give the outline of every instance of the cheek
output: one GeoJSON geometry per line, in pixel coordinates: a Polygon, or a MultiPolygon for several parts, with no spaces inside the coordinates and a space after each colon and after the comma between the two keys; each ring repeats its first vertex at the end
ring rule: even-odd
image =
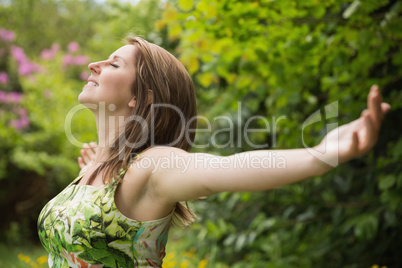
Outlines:
{"type": "Polygon", "coordinates": [[[126,78],[122,75],[118,73],[107,73],[109,74],[104,74],[102,78],[101,76],[99,81],[101,86],[108,89],[109,90],[113,90],[118,89],[124,86],[126,78]]]}
{"type": "Polygon", "coordinates": [[[103,94],[105,94],[109,96],[113,95],[118,98],[123,96],[127,98],[131,96],[131,91],[132,85],[134,81],[134,70],[129,70],[125,69],[117,70],[105,69],[99,78],[99,82],[102,87],[103,94]]]}
{"type": "Polygon", "coordinates": [[[107,82],[105,82],[104,87],[105,85],[107,95],[113,96],[119,98],[123,100],[127,99],[131,99],[132,94],[131,93],[131,88],[132,84],[130,78],[124,75],[115,75],[109,78],[107,82]]]}
{"type": "Polygon", "coordinates": [[[116,84],[118,84],[119,89],[121,90],[122,94],[127,94],[131,96],[132,95],[131,90],[132,92],[132,87],[134,83],[133,78],[133,76],[123,75],[125,76],[121,76],[117,79],[116,84]]]}

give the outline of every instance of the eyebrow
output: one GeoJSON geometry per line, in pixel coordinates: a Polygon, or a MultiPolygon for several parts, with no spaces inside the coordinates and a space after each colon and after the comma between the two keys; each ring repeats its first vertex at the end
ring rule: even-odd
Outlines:
{"type": "Polygon", "coordinates": [[[121,57],[117,55],[112,55],[114,56],[110,56],[108,59],[108,60],[113,59],[120,59],[125,63],[127,62],[121,57]]]}

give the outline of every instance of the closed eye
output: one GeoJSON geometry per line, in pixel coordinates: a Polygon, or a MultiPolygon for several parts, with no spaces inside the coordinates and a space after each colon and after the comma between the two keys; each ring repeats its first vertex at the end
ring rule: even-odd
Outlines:
{"type": "Polygon", "coordinates": [[[119,68],[119,66],[115,64],[111,63],[110,64],[111,66],[115,68],[119,68]]]}

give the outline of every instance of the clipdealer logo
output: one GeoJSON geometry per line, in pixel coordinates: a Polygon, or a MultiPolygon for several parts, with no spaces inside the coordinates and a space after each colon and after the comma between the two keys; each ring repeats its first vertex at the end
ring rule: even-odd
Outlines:
{"type": "Polygon", "coordinates": [[[305,128],[309,126],[318,122],[327,121],[328,119],[337,118],[339,114],[338,107],[338,100],[325,106],[324,109],[320,109],[316,111],[305,120],[302,127],[302,139],[303,145],[307,151],[313,156],[327,164],[333,167],[337,166],[339,164],[339,140],[338,122],[332,123],[327,123],[325,128],[327,135],[322,142],[324,145],[322,150],[318,150],[314,148],[309,147],[305,142],[304,137],[304,132],[305,128]],[[336,140],[337,142],[329,144],[327,141],[330,137],[332,140],[336,140]],[[321,114],[324,113],[324,115],[321,114]]]}

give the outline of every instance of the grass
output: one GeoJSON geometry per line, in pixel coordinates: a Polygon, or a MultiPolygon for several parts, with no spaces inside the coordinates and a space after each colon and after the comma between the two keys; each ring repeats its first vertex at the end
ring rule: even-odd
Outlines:
{"type": "Polygon", "coordinates": [[[33,267],[37,268],[48,267],[47,262],[47,253],[44,248],[40,245],[11,246],[4,244],[0,244],[0,268],[22,268],[33,267]]]}

